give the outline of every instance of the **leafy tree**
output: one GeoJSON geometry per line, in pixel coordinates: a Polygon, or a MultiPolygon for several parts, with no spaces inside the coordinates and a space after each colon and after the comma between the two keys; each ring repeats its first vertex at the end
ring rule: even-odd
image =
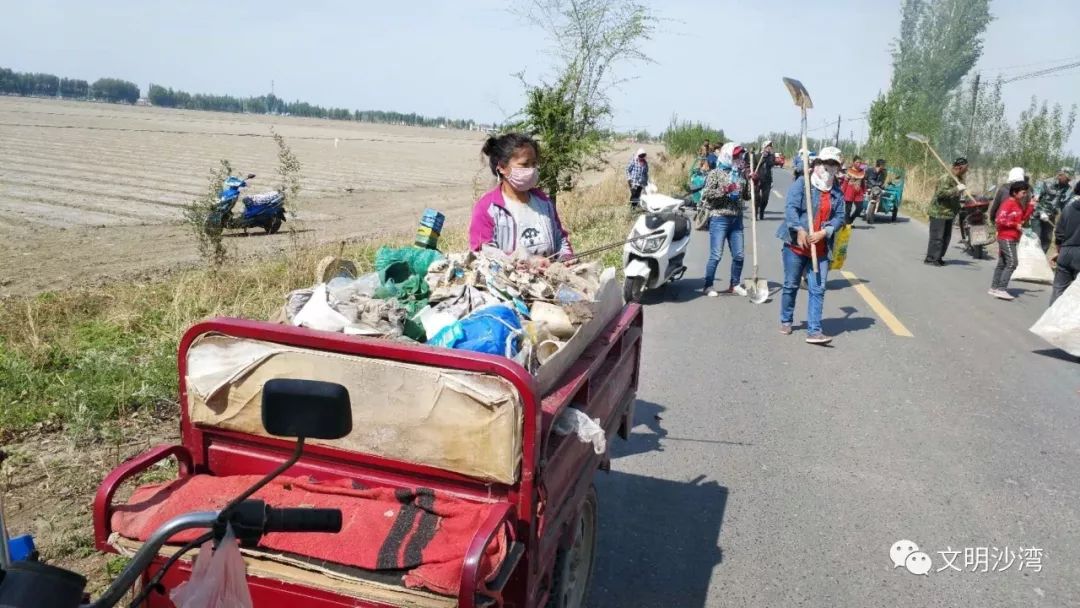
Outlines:
{"type": "Polygon", "coordinates": [[[696,155],[700,147],[705,140],[709,140],[711,144],[723,145],[727,140],[722,129],[716,130],[709,125],[698,122],[679,121],[677,116],[673,116],[668,127],[661,136],[667,150],[674,155],[696,155]]]}
{"type": "Polygon", "coordinates": [[[555,200],[559,191],[571,191],[583,171],[603,165],[603,154],[607,149],[607,128],[612,112],[607,93],[621,82],[614,71],[618,64],[651,60],[640,50],[641,42],[650,38],[655,28],[656,19],[645,5],[629,0],[530,0],[518,13],[529,22],[539,24],[551,39],[559,64],[554,79],[529,84],[522,73],[519,77],[526,88],[526,105],[509,129],[528,131],[541,141],[543,148],[540,183],[555,200]]]}
{"type": "Polygon", "coordinates": [[[872,103],[869,114],[871,147],[895,158],[911,161],[922,157],[922,149],[905,138],[906,132],[917,131],[933,136],[940,133],[943,118],[951,93],[975,64],[982,52],[982,36],[992,18],[989,11],[989,0],[906,0],[902,5],[900,35],[893,45],[893,74],[890,89],[872,103]]]}
{"type": "Polygon", "coordinates": [[[115,102],[134,103],[140,98],[140,91],[137,85],[128,81],[114,78],[100,78],[90,86],[90,92],[94,99],[115,102]]]}

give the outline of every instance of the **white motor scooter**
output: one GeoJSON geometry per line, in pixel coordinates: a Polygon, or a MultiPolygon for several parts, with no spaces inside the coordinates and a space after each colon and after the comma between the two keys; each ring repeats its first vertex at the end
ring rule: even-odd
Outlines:
{"type": "Polygon", "coordinates": [[[638,302],[646,289],[653,289],[681,278],[687,270],[684,261],[692,230],[691,221],[681,212],[684,200],[656,193],[653,186],[652,192],[641,195],[641,205],[644,213],[637,218],[623,252],[624,279],[624,297],[627,302],[638,302]]]}

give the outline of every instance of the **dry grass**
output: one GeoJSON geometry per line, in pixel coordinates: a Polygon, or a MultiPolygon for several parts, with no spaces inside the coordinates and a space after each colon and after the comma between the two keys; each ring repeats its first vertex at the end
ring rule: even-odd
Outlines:
{"type": "MultiPolygon", "coordinates": [[[[279,310],[288,291],[312,285],[315,265],[323,256],[339,254],[342,245],[315,245],[297,235],[287,254],[271,259],[236,260],[217,271],[203,270],[180,272],[155,282],[120,283],[0,301],[0,439],[29,431],[66,428],[81,432],[96,431],[104,421],[122,418],[146,407],[163,415],[175,410],[176,380],[175,351],[182,332],[198,320],[218,316],[269,319],[279,310]]],[[[626,211],[628,194],[620,171],[613,170],[595,186],[559,196],[559,212],[576,248],[581,250],[626,239],[633,217],[626,211]]],[[[402,246],[411,243],[411,225],[409,231],[376,241],[370,239],[344,243],[344,257],[356,261],[362,270],[370,269],[378,245],[402,246]]],[[[676,191],[685,179],[688,160],[663,158],[654,161],[654,178],[663,191],[676,191]]],[[[463,226],[444,233],[440,247],[445,251],[462,251],[468,246],[463,226]]],[[[615,248],[601,258],[606,265],[619,266],[621,249],[615,248]]]]}

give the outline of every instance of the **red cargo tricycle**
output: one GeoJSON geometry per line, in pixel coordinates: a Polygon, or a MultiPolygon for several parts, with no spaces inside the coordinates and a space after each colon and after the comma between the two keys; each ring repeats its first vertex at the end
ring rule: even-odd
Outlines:
{"type": "Polygon", "coordinates": [[[113,587],[129,576],[154,585],[143,606],[173,607],[168,594],[191,576],[192,562],[184,557],[159,573],[183,539],[158,547],[161,523],[208,505],[218,509],[251,481],[288,462],[294,444],[269,434],[260,422],[259,409],[266,383],[288,378],[333,383],[348,388],[353,429],[341,438],[311,440],[283,476],[254,495],[273,507],[340,508],[341,533],[265,534],[255,546],[241,544],[253,605],[307,607],[584,606],[597,540],[597,503],[593,472],[609,465],[609,456],[573,435],[555,431],[556,421],[571,407],[598,421],[607,438],[630,435],[638,378],[642,329],[641,307],[629,303],[589,339],[580,354],[545,391],[538,380],[508,358],[401,342],[349,336],[253,321],[220,319],[198,324],[186,333],[179,348],[181,443],[158,447],[125,462],[104,479],[94,502],[95,545],[102,551],[148,556],[149,565],[132,562],[113,587]],[[126,505],[113,503],[121,484],[172,456],[179,464],[178,479],[137,489],[126,505]]]}

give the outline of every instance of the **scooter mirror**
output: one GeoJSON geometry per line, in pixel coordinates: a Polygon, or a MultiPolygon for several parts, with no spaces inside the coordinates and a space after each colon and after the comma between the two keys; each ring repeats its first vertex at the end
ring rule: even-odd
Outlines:
{"type": "Polygon", "coordinates": [[[280,437],[297,437],[323,439],[337,439],[348,435],[352,431],[351,405],[349,393],[344,386],[334,383],[318,381],[293,379],[273,379],[264,384],[262,392],[262,420],[264,428],[272,435],[280,437]]]}
{"type": "Polygon", "coordinates": [[[252,179],[256,177],[256,175],[252,173],[251,173],[246,176],[246,179],[252,179]]]}

